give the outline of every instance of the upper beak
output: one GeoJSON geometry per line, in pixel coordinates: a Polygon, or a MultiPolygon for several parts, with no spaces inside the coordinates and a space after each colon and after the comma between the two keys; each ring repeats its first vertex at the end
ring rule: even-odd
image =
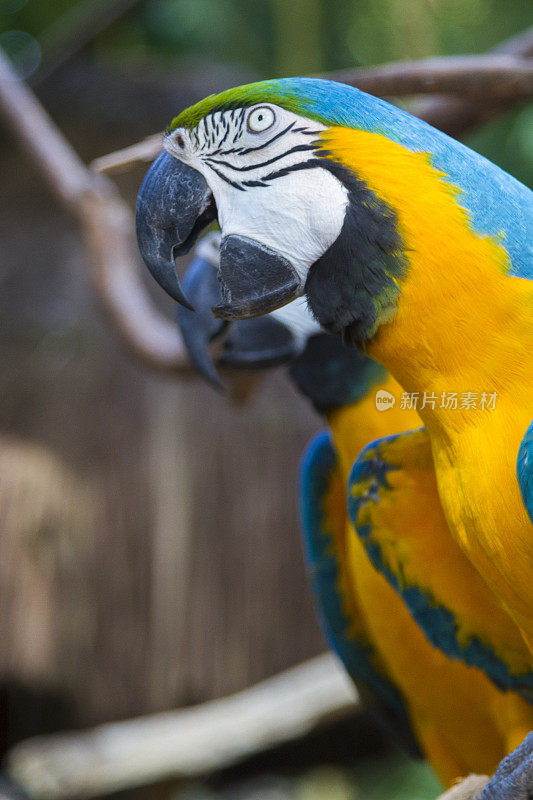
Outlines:
{"type": "Polygon", "coordinates": [[[200,173],[164,151],[151,166],[142,183],[137,200],[136,223],[138,244],[142,256],[150,271],[160,285],[178,302],[188,308],[192,307],[181,287],[175,267],[174,258],[187,252],[194,243],[200,231],[217,216],[213,196],[206,181],[200,173]]]}
{"type": "Polygon", "coordinates": [[[219,275],[223,302],[216,305],[213,309],[215,316],[227,320],[239,320],[266,314],[286,304],[303,293],[304,284],[291,263],[283,256],[271,249],[251,239],[235,235],[227,235],[221,241],[219,275]]]}
{"type": "Polygon", "coordinates": [[[228,327],[228,323],[218,320],[213,316],[212,306],[221,302],[220,288],[215,264],[198,254],[191,264],[184,277],[183,284],[196,309],[196,314],[180,306],[177,313],[179,327],[193,363],[209,382],[220,389],[221,384],[210,353],[210,344],[225,333],[224,343],[217,359],[219,364],[234,368],[255,368],[271,366],[287,362],[299,355],[301,347],[292,332],[276,319],[267,316],[235,322],[228,327]]]}
{"type": "MultiPolygon", "coordinates": [[[[182,289],[175,267],[174,257],[187,253],[202,229],[216,218],[216,207],[212,193],[204,177],[196,170],[164,151],[147,172],[138,195],[136,221],[139,248],[145,262],[155,279],[178,303],[192,310],[193,306],[182,289]]],[[[216,317],[227,320],[243,319],[267,314],[291,301],[303,293],[303,282],[290,262],[282,255],[252,239],[233,234],[225,237],[221,243],[219,277],[222,295],[217,297],[213,311],[216,317]]]]}

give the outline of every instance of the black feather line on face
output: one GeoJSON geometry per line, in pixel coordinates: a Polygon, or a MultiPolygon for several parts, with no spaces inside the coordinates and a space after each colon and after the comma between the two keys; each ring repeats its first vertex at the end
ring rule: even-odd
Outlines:
{"type": "Polygon", "coordinates": [[[225,142],[227,138],[231,128],[229,121],[224,117],[222,117],[222,122],[224,126],[224,133],[219,143],[219,147],[225,142]]]}
{"type": "Polygon", "coordinates": [[[321,130],[311,130],[307,128],[303,127],[298,127],[300,128],[294,128],[292,132],[295,133],[301,133],[304,135],[310,135],[315,136],[319,135],[324,132],[321,130]]]}
{"type": "Polygon", "coordinates": [[[243,132],[244,126],[244,122],[247,109],[246,108],[242,108],[241,112],[238,119],[238,125],[237,132],[235,136],[233,141],[235,142],[237,137],[241,137],[243,132]]]}
{"type": "Polygon", "coordinates": [[[242,182],[242,185],[246,187],[266,187],[269,185],[259,180],[246,180],[242,182]]]}
{"type": "Polygon", "coordinates": [[[321,167],[323,166],[320,159],[313,158],[306,161],[297,163],[286,167],[261,177],[261,181],[271,181],[281,177],[284,177],[292,172],[321,167]]]}
{"type": "Polygon", "coordinates": [[[267,187],[270,185],[264,181],[271,181],[289,174],[292,172],[321,167],[322,165],[321,160],[312,158],[304,162],[299,162],[277,171],[271,173],[256,180],[246,180],[239,183],[231,179],[213,165],[210,161],[206,159],[205,164],[212,170],[223,180],[235,188],[245,191],[245,187],[267,187]]]}
{"type": "Polygon", "coordinates": [[[314,150],[316,145],[312,144],[301,144],[287,150],[280,154],[260,163],[242,166],[233,165],[229,162],[208,156],[205,160],[211,164],[214,164],[227,167],[232,170],[242,172],[254,170],[271,164],[293,153],[314,150]]]}
{"type": "Polygon", "coordinates": [[[210,169],[218,176],[227,183],[233,187],[241,191],[245,191],[242,185],[232,180],[211,164],[206,162],[210,169]]]}
{"type": "MultiPolygon", "coordinates": [[[[234,148],[223,151],[217,151],[211,155],[223,156],[233,154],[245,155],[251,152],[255,152],[263,149],[267,147],[290,130],[295,123],[293,121],[291,124],[264,143],[256,147],[242,148],[243,147],[234,148]]],[[[235,141],[236,137],[232,140],[235,141]]]]}
{"type": "Polygon", "coordinates": [[[306,283],[306,293],[309,306],[315,317],[325,329],[341,336],[348,346],[361,346],[376,332],[382,308],[394,306],[401,290],[394,281],[405,277],[407,262],[403,241],[398,231],[396,213],[346,167],[327,158],[323,150],[319,161],[321,166],[340,180],[348,190],[348,205],[340,234],[323,256],[314,263],[309,271],[306,283]]]}

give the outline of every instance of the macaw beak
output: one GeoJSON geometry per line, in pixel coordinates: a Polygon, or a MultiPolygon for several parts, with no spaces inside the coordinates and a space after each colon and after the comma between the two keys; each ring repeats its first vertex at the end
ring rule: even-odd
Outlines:
{"type": "Polygon", "coordinates": [[[229,235],[221,239],[219,277],[222,294],[222,302],[214,306],[213,312],[217,318],[228,320],[240,320],[267,314],[272,311],[285,305],[303,293],[303,282],[290,262],[277,252],[251,239],[235,235],[229,235]]]}
{"type": "MultiPolygon", "coordinates": [[[[182,289],[175,267],[175,258],[188,252],[202,229],[216,218],[216,207],[212,193],[204,177],[197,171],[164,151],[151,166],[140,188],[137,203],[136,221],[138,245],[142,256],[149,270],[164,290],[180,304],[192,310],[193,306],[182,289]]],[[[213,310],[216,317],[226,320],[237,320],[264,315],[286,304],[303,293],[303,282],[290,262],[274,250],[251,239],[232,234],[221,240],[219,274],[221,293],[213,310]]]]}
{"type": "Polygon", "coordinates": [[[220,300],[220,288],[216,269],[206,258],[197,255],[193,260],[183,278],[183,286],[186,293],[194,307],[195,312],[180,304],[177,311],[177,321],[185,344],[192,362],[205,379],[216,388],[221,389],[222,385],[212,359],[210,351],[210,344],[222,336],[228,326],[227,322],[214,318],[211,307],[220,300]]]}
{"type": "Polygon", "coordinates": [[[141,254],[150,272],[165,291],[179,303],[188,308],[193,308],[182,289],[175,267],[175,257],[186,253],[194,243],[200,231],[217,216],[213,196],[206,181],[200,173],[164,151],[151,166],[143,181],[138,196],[136,214],[137,239],[141,254]]]}
{"type": "Polygon", "coordinates": [[[225,334],[223,345],[217,359],[218,365],[238,369],[258,369],[285,363],[294,359],[302,349],[289,328],[273,318],[264,316],[230,324],[213,317],[212,307],[221,301],[221,292],[216,267],[205,258],[198,256],[192,262],[183,279],[183,286],[196,309],[196,314],[183,307],[178,308],[177,317],[182,336],[192,361],[202,375],[215,387],[220,388],[221,384],[210,351],[210,344],[225,334]]]}

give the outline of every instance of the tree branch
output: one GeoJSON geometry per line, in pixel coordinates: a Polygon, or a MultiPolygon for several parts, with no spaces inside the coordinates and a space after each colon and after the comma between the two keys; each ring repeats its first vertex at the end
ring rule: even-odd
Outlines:
{"type": "Polygon", "coordinates": [[[443,794],[436,800],[479,800],[479,797],[490,779],[488,776],[472,774],[457,784],[453,786],[443,794]]]}
{"type": "MultiPolygon", "coordinates": [[[[447,95],[438,95],[420,98],[410,107],[410,111],[434,126],[455,137],[461,137],[470,130],[489,121],[511,108],[515,103],[514,98],[510,97],[495,103],[490,97],[486,97],[486,102],[476,103],[471,100],[447,95]]],[[[499,44],[490,52],[498,54],[506,54],[529,59],[533,58],[533,27],[499,44]]]]}
{"type": "Polygon", "coordinates": [[[174,778],[196,778],[237,763],[256,753],[298,738],[330,721],[348,717],[358,708],[358,700],[353,685],[333,654],[324,654],[231,696],[190,708],[100,726],[91,730],[39,737],[18,744],[8,753],[6,761],[8,776],[34,800],[79,800],[174,778]]]}
{"type": "Polygon", "coordinates": [[[533,96],[533,63],[527,59],[505,54],[489,54],[478,56],[455,56],[408,62],[397,62],[369,68],[334,72],[328,74],[328,78],[352,85],[379,97],[437,93],[458,95],[475,102],[486,102],[488,96],[502,102],[512,97],[515,102],[533,96]]]}
{"type": "Polygon", "coordinates": [[[95,159],[90,165],[93,170],[100,173],[116,174],[127,171],[135,164],[144,163],[149,163],[158,155],[162,148],[163,133],[158,133],[148,137],[141,141],[127,147],[95,159]]]}
{"type": "Polygon", "coordinates": [[[6,57],[0,49],[0,109],[10,125],[15,136],[41,172],[52,190],[67,209],[76,215],[81,223],[87,248],[91,257],[91,280],[102,305],[122,340],[136,357],[152,368],[172,372],[189,370],[190,363],[176,326],[156,311],[141,281],[141,265],[134,234],[135,226],[131,212],[109,180],[86,167],[40,105],[34,95],[15,73],[6,57]]]}
{"type": "Polygon", "coordinates": [[[533,26],[500,43],[490,51],[496,53],[519,56],[526,58],[533,58],[533,26]]]}

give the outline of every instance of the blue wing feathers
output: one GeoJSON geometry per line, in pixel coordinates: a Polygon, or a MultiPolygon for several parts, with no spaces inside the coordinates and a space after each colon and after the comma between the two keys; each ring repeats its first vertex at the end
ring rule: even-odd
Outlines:
{"type": "Polygon", "coordinates": [[[379,670],[373,662],[374,648],[367,637],[350,634],[353,623],[346,615],[339,585],[339,566],[333,546],[332,534],[328,530],[324,503],[333,479],[339,479],[337,459],[329,434],[324,432],[314,438],[303,457],[300,476],[300,513],[306,559],[318,614],[326,638],[330,646],[338,655],[363,696],[379,719],[408,750],[414,754],[418,753],[409,724],[406,710],[400,694],[394,685],[379,670]]]}
{"type": "Polygon", "coordinates": [[[517,464],[517,473],[520,487],[525,506],[533,524],[533,420],[523,439],[519,449],[517,464]]]}
{"type": "MultiPolygon", "coordinates": [[[[468,665],[478,667],[501,689],[519,691],[528,701],[533,702],[533,672],[514,674],[489,644],[474,636],[466,643],[459,640],[457,623],[453,611],[443,605],[427,590],[414,585],[409,585],[399,565],[397,574],[385,561],[380,545],[373,537],[372,524],[358,522],[359,513],[363,504],[380,502],[380,492],[390,490],[387,480],[387,473],[402,466],[387,462],[386,455],[387,446],[397,438],[411,435],[415,431],[382,438],[368,445],[359,456],[352,469],[348,484],[348,512],[356,533],[362,540],[370,560],[402,597],[413,617],[432,644],[442,650],[449,658],[461,660],[468,665]],[[353,490],[359,483],[367,487],[364,492],[353,490]]],[[[533,499],[533,481],[531,470],[533,459],[533,423],[524,440],[519,457],[519,471],[521,459],[524,478],[522,492],[528,481],[530,505],[533,499]],[[528,473],[527,462],[531,466],[528,473]]]]}

